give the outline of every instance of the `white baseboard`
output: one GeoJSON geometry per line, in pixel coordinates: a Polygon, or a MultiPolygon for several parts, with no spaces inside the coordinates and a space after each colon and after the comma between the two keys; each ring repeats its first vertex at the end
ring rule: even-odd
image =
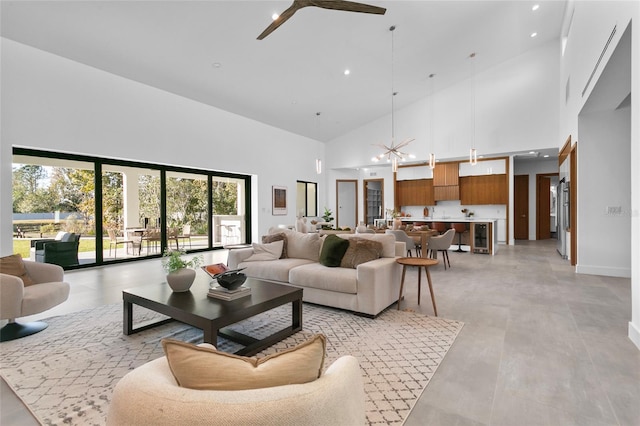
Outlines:
{"type": "Polygon", "coordinates": [[[576,265],[576,273],[593,275],[597,275],[614,277],[631,278],[631,268],[622,268],[599,266],[594,266],[576,265]]]}
{"type": "Polygon", "coordinates": [[[639,350],[640,350],[640,330],[636,325],[631,322],[629,322],[629,336],[630,340],[634,343],[639,350]]]}

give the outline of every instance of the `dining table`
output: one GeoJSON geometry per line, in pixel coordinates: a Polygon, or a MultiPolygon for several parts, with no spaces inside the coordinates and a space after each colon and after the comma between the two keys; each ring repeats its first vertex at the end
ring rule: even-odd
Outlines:
{"type": "Polygon", "coordinates": [[[438,231],[434,229],[429,229],[427,230],[411,230],[405,231],[407,235],[413,238],[417,243],[419,239],[421,250],[421,255],[424,259],[428,257],[426,248],[427,248],[429,237],[439,235],[438,231]]]}

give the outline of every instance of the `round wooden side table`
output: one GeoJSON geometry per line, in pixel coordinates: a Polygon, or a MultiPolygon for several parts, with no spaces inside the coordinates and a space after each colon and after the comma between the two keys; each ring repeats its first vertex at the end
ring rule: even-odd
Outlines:
{"type": "Polygon", "coordinates": [[[434,259],[418,257],[404,257],[396,259],[396,263],[403,265],[402,277],[398,301],[398,311],[400,308],[400,303],[402,299],[406,270],[407,266],[418,266],[418,305],[420,305],[421,295],[421,269],[424,268],[428,283],[433,306],[435,316],[437,316],[437,310],[436,305],[429,268],[431,266],[438,265],[438,260],[434,259]]]}

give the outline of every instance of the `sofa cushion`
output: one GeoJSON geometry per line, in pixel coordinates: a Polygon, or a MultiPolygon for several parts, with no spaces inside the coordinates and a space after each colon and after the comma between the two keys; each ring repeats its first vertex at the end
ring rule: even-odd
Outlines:
{"type": "Polygon", "coordinates": [[[395,257],[395,245],[396,241],[394,236],[390,234],[340,234],[339,237],[347,239],[358,238],[376,241],[382,243],[382,253],[381,257],[395,257]]]}
{"type": "Polygon", "coordinates": [[[283,246],[282,253],[280,258],[288,258],[287,245],[287,240],[285,232],[278,232],[276,233],[270,234],[262,236],[262,243],[264,244],[273,242],[278,241],[284,241],[283,246]]]}
{"type": "Polygon", "coordinates": [[[321,244],[322,246],[319,259],[319,263],[328,267],[339,267],[342,259],[349,246],[349,241],[345,239],[341,238],[336,235],[328,235],[321,244]]]}
{"type": "Polygon", "coordinates": [[[279,229],[277,230],[285,234],[287,238],[287,257],[291,258],[306,259],[317,262],[319,261],[320,247],[320,236],[316,233],[303,233],[286,229],[279,229]]]}
{"type": "Polygon", "coordinates": [[[15,254],[0,258],[0,273],[15,276],[21,278],[25,287],[28,286],[33,285],[34,283],[27,271],[21,256],[20,254],[15,254]]]}
{"type": "Polygon", "coordinates": [[[272,261],[241,262],[236,266],[239,268],[244,268],[243,273],[249,277],[282,282],[288,282],[289,278],[289,272],[292,268],[311,263],[314,262],[307,259],[302,259],[289,258],[285,259],[280,259],[272,261]]]}
{"type": "Polygon", "coordinates": [[[344,268],[356,268],[359,264],[371,261],[382,257],[383,247],[379,241],[363,238],[349,238],[349,246],[345,254],[342,259],[340,266],[344,268]]]}
{"type": "Polygon", "coordinates": [[[243,357],[171,339],[163,339],[162,344],[172,373],[180,386],[200,390],[232,390],[255,389],[294,384],[301,384],[314,381],[321,376],[325,356],[326,342],[324,335],[319,334],[295,347],[262,358],[250,357],[243,357]]]}
{"type": "Polygon", "coordinates": [[[284,241],[280,240],[269,243],[264,244],[252,243],[252,247],[254,252],[249,258],[245,259],[245,262],[262,261],[276,260],[280,258],[283,249],[284,241]]]}
{"type": "Polygon", "coordinates": [[[340,293],[357,294],[357,270],[350,268],[332,268],[326,267],[318,263],[312,263],[291,269],[289,275],[289,283],[296,286],[330,291],[340,293]]]}

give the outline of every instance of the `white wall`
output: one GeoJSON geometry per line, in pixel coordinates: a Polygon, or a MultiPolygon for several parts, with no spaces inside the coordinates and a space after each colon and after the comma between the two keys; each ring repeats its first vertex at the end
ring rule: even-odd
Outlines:
{"type": "MultiPolygon", "coordinates": [[[[2,38],[2,93],[1,166],[2,172],[0,253],[11,253],[11,146],[15,146],[133,160],[255,175],[253,237],[263,234],[271,226],[281,223],[293,224],[295,220],[296,179],[318,182],[324,175],[318,176],[315,171],[315,158],[324,159],[324,144],[142,84],[51,54],[2,38]],[[288,216],[271,216],[271,185],[288,186],[288,216]]],[[[320,205],[324,205],[325,183],[319,181],[320,205]]]]}
{"type": "Polygon", "coordinates": [[[577,272],[612,276],[631,277],[631,256],[630,252],[631,238],[630,230],[631,224],[630,211],[631,207],[630,154],[630,124],[631,116],[630,107],[617,110],[597,112],[581,115],[579,121],[580,139],[578,149],[578,188],[580,199],[577,212],[578,218],[578,245],[577,272]],[[621,214],[612,214],[607,211],[609,206],[621,208],[621,214]]]}
{"type": "MultiPolygon", "coordinates": [[[[560,44],[558,40],[498,65],[476,76],[476,146],[479,155],[547,148],[558,145],[559,132],[557,93],[559,89],[559,56],[560,44]]],[[[439,160],[466,158],[471,147],[471,84],[469,79],[434,94],[434,120],[437,124],[434,130],[435,147],[432,151],[426,119],[430,117],[428,97],[395,112],[395,134],[397,141],[411,137],[416,139],[406,149],[417,156],[416,161],[426,161],[428,153],[434,151],[439,160]]],[[[370,159],[381,152],[375,144],[390,142],[390,113],[364,126],[331,141],[327,146],[327,162],[336,168],[361,167],[372,164],[370,159]]],[[[477,61],[483,60],[479,51],[477,61]]]]}
{"type": "MultiPolygon", "coordinates": [[[[568,34],[565,53],[561,60],[561,83],[563,88],[570,81],[570,92],[566,103],[564,89],[560,98],[561,127],[562,143],[571,134],[573,141],[578,141],[578,172],[579,176],[578,189],[578,264],[581,265],[585,248],[582,242],[593,229],[584,225],[597,222],[597,216],[601,215],[602,202],[596,197],[590,197],[589,188],[580,181],[587,173],[597,171],[598,158],[587,158],[582,155],[582,140],[590,141],[588,133],[594,129],[582,119],[579,127],[579,115],[604,72],[627,28],[633,23],[630,29],[630,58],[631,66],[627,76],[616,80],[630,83],[631,96],[630,121],[630,141],[629,156],[630,164],[640,164],[640,70],[640,1],[621,1],[617,2],[599,1],[570,2],[570,7],[574,8],[573,23],[568,34]],[[610,41],[610,46],[603,56],[600,65],[596,68],[592,81],[587,88],[587,82],[615,25],[618,29],[610,41]]],[[[629,337],[640,349],[640,168],[632,166],[625,179],[630,181],[630,241],[627,246],[620,249],[630,252],[632,299],[632,316],[629,326],[629,337]]],[[[607,236],[605,241],[616,240],[617,236],[607,236]]],[[[604,102],[612,101],[603,97],[604,102]]]]}

